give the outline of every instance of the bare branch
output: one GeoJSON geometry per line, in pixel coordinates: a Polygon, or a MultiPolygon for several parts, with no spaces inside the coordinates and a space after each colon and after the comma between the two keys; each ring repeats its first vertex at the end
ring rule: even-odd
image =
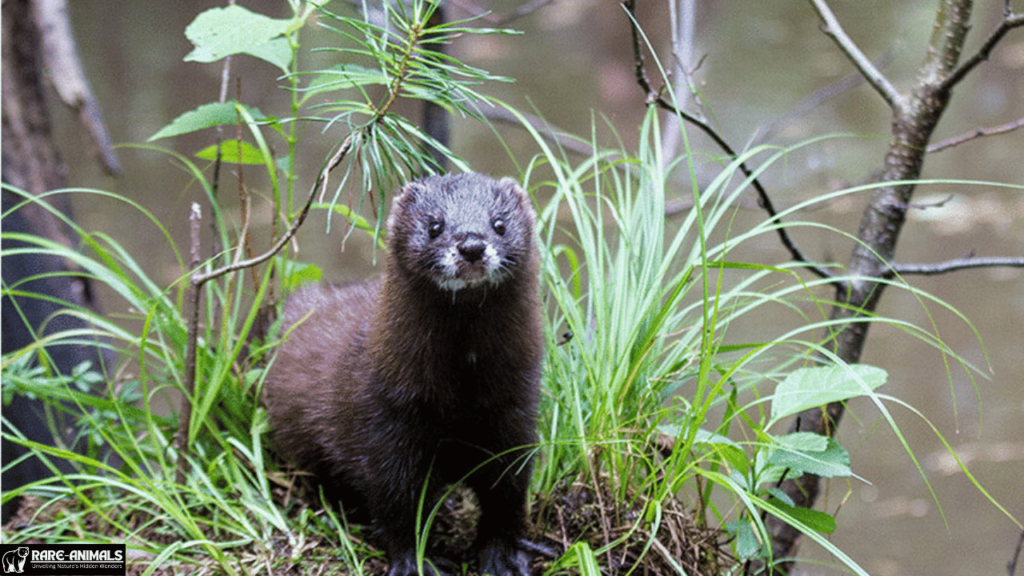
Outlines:
{"type": "Polygon", "coordinates": [[[998,126],[987,128],[980,128],[970,132],[929,145],[927,149],[927,153],[932,153],[947,149],[978,138],[1002,134],[1024,127],[1024,117],[998,126]]]}
{"type": "Polygon", "coordinates": [[[61,100],[78,113],[81,121],[97,146],[98,155],[106,174],[116,175],[121,171],[120,164],[104,122],[100,108],[83,69],[71,28],[66,0],[39,0],[32,3],[33,15],[40,33],[41,43],[41,53],[50,81],[61,100]]]}
{"type": "Polygon", "coordinates": [[[1024,26],[1024,14],[1014,14],[1009,3],[1007,1],[1002,22],[990,35],[975,54],[962,62],[942,81],[942,88],[948,90],[957,84],[979,64],[987,59],[994,48],[1007,32],[1014,28],[1024,26]]]}
{"type": "Polygon", "coordinates": [[[968,269],[995,267],[1024,267],[1024,257],[972,257],[967,257],[934,264],[893,264],[890,275],[936,275],[968,269]]]}
{"type": "MultiPolygon", "coordinates": [[[[738,154],[708,123],[680,109],[662,97],[660,91],[653,90],[647,75],[635,12],[635,0],[623,0],[622,5],[630,16],[635,75],[637,82],[646,94],[646,101],[680,117],[697,127],[709,137],[733,160],[738,159],[738,154]]],[[[834,274],[830,271],[814,264],[806,257],[789,235],[785,227],[780,225],[776,230],[781,242],[790,254],[794,261],[801,263],[805,268],[821,278],[834,278],[834,274]]],[[[766,190],[750,169],[744,162],[739,162],[739,169],[746,177],[751,179],[751,184],[758,196],[760,206],[770,215],[770,221],[781,221],[766,190]]]]}
{"type": "Polygon", "coordinates": [[[899,93],[887,78],[857,46],[845,32],[827,4],[824,0],[810,0],[813,7],[824,23],[823,32],[834,40],[842,51],[852,62],[871,86],[875,89],[891,108],[900,105],[902,98],[899,93]]]}
{"type": "MultiPolygon", "coordinates": [[[[682,0],[668,0],[672,42],[672,68],[670,74],[673,85],[673,101],[677,107],[686,107],[686,103],[692,100],[696,106],[700,105],[693,83],[691,69],[693,65],[695,47],[696,9],[697,2],[682,0]]],[[[661,141],[663,169],[676,158],[683,139],[681,131],[674,128],[679,121],[679,117],[669,116],[664,119],[663,137],[661,141]]]]}

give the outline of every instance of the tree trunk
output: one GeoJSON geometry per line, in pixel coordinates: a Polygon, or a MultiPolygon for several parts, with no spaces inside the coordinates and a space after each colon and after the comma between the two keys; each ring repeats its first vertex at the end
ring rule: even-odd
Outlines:
{"type": "MultiPolygon", "coordinates": [[[[5,187],[2,193],[3,212],[7,213],[26,199],[8,189],[7,184],[35,196],[66,186],[67,169],[54,145],[43,86],[40,59],[42,41],[33,3],[26,0],[5,0],[2,9],[2,175],[5,187]]],[[[5,256],[2,262],[2,275],[5,289],[42,295],[46,298],[4,295],[2,299],[2,353],[6,354],[31,345],[41,337],[71,330],[88,328],[82,319],[61,312],[70,306],[97,309],[89,281],[74,272],[78,269],[73,263],[58,256],[28,252],[5,256]]],[[[19,233],[43,237],[73,248],[78,245],[78,236],[62,220],[36,203],[27,203],[3,217],[4,234],[19,233]]],[[[30,440],[54,446],[54,436],[42,415],[43,407],[40,401],[17,395],[3,411],[10,423],[30,440]]],[[[84,362],[90,362],[93,369],[103,371],[109,361],[98,346],[54,343],[46,346],[47,365],[55,373],[67,375],[84,362]]],[[[49,468],[37,458],[30,458],[3,473],[2,481],[5,491],[51,475],[49,468]]],[[[2,459],[5,464],[21,457],[28,449],[5,439],[2,443],[2,459]]],[[[45,200],[68,217],[72,217],[70,196],[52,195],[45,200]]],[[[19,248],[32,248],[30,243],[4,238],[1,245],[4,252],[19,248]]],[[[19,506],[16,499],[3,505],[2,521],[6,522],[19,506]]],[[[72,420],[56,413],[58,432],[66,432],[72,420]]],[[[53,461],[64,472],[72,471],[70,464],[60,460],[53,461]]]]}
{"type": "MultiPolygon", "coordinates": [[[[847,272],[851,279],[837,288],[830,317],[835,320],[854,320],[830,331],[826,336],[833,352],[845,363],[859,363],[871,322],[858,320],[875,310],[886,285],[877,281],[889,277],[897,243],[915,187],[911,184],[895,183],[920,178],[929,140],[949,102],[952,91],[945,83],[956,68],[968,29],[972,3],[968,0],[942,0],[935,21],[935,27],[926,59],[920,69],[916,85],[908,94],[898,96],[892,100],[892,139],[884,159],[884,169],[881,181],[894,183],[876,189],[864,211],[857,236],[858,240],[847,266],[847,272]]],[[[813,431],[827,436],[834,434],[844,411],[844,404],[836,402],[822,409],[811,409],[799,414],[789,431],[813,431]]],[[[799,545],[799,531],[771,516],[767,524],[773,536],[773,558],[793,557],[799,545]]],[[[798,479],[784,482],[782,488],[798,506],[813,507],[820,489],[820,477],[806,475],[798,479]]],[[[792,561],[774,567],[786,574],[791,570],[792,561]]]]}

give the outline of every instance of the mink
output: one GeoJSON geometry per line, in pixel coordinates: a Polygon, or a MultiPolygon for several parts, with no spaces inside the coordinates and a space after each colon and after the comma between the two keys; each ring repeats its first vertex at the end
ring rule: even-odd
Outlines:
{"type": "MultiPolygon", "coordinates": [[[[442,487],[462,480],[475,493],[481,510],[474,545],[481,574],[529,576],[530,551],[539,549],[528,541],[527,497],[532,471],[530,453],[537,442],[536,425],[543,345],[534,211],[529,196],[514,180],[469,173],[429,177],[408,183],[393,200],[387,224],[387,253],[383,278],[343,286],[311,285],[299,289],[285,302],[283,339],[266,377],[265,397],[277,450],[303,470],[313,473],[330,499],[370,519],[372,539],[381,544],[390,562],[389,576],[419,574],[416,560],[417,510],[427,516],[442,487]]],[[[434,563],[427,563],[424,574],[447,574],[434,563]]]]}

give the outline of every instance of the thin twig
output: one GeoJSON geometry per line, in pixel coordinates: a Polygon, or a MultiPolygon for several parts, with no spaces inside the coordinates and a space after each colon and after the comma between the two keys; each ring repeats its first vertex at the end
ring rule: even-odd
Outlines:
{"type": "MultiPolygon", "coordinates": [[[[635,0],[624,0],[622,5],[630,16],[635,74],[637,82],[644,91],[649,104],[654,104],[665,110],[677,115],[697,127],[714,141],[716,145],[734,160],[738,158],[738,154],[711,126],[702,120],[679,109],[661,96],[659,91],[653,89],[647,77],[635,11],[635,0]]],[[[781,224],[775,229],[781,241],[795,262],[801,263],[805,268],[819,277],[834,280],[834,274],[830,271],[814,264],[806,257],[789,235],[778,214],[766,190],[745,162],[739,162],[739,170],[749,179],[758,196],[760,205],[770,215],[770,221],[777,221],[781,224]]]]}
{"type": "Polygon", "coordinates": [[[1024,257],[966,257],[933,264],[893,264],[889,275],[898,274],[902,276],[911,275],[936,275],[968,269],[991,267],[1024,267],[1024,257]]]}
{"type": "Polygon", "coordinates": [[[1014,28],[1024,26],[1024,14],[1014,14],[1008,1],[1005,7],[1003,19],[1000,24],[990,35],[975,54],[969,58],[964,60],[942,82],[942,88],[948,90],[957,84],[980,63],[988,59],[991,52],[1005,34],[1014,28]]]}
{"type": "MultiPolygon", "coordinates": [[[[185,454],[188,448],[191,417],[195,388],[197,361],[197,349],[201,285],[191,282],[189,287],[190,315],[187,325],[187,347],[184,371],[185,377],[185,397],[182,402],[179,418],[176,440],[177,457],[176,480],[178,484],[185,484],[186,462],[185,454]]],[[[190,268],[196,270],[200,264],[200,234],[201,206],[193,201],[189,217],[190,239],[190,268]]]]}
{"type": "Polygon", "coordinates": [[[39,30],[39,51],[51,84],[64,104],[76,111],[87,132],[95,143],[102,168],[110,175],[119,175],[121,170],[117,155],[103,119],[103,115],[83,68],[72,30],[68,13],[68,2],[64,0],[38,0],[32,3],[32,16],[39,30]]]}
{"type": "Polygon", "coordinates": [[[1024,117],[995,127],[976,129],[970,132],[929,145],[927,149],[927,153],[932,153],[947,149],[978,138],[1002,134],[1024,127],[1024,117]]]}
{"type": "Polygon", "coordinates": [[[1022,549],[1024,546],[1024,530],[1022,530],[1019,537],[1013,557],[1007,566],[1008,576],[1015,576],[1016,568],[1022,549]]]}
{"type": "Polygon", "coordinates": [[[888,79],[860,49],[845,32],[832,11],[824,0],[810,0],[813,7],[824,23],[823,32],[834,40],[845,55],[849,58],[865,79],[887,103],[891,108],[900,105],[902,98],[899,93],[888,79]]]}
{"type": "MultiPolygon", "coordinates": [[[[236,151],[237,191],[241,222],[241,228],[236,255],[236,259],[240,259],[243,253],[245,257],[251,258],[253,254],[252,241],[249,231],[250,200],[244,178],[244,166],[241,152],[243,136],[243,123],[241,115],[236,107],[236,151]]],[[[256,267],[251,267],[250,271],[254,289],[258,289],[259,283],[259,274],[256,267]]],[[[241,85],[241,80],[239,76],[236,80],[236,102],[242,102],[241,85]]],[[[277,218],[273,218],[271,238],[275,235],[277,230],[277,218]]]]}
{"type": "Polygon", "coordinates": [[[321,172],[315,184],[311,189],[304,205],[300,212],[287,231],[277,241],[271,248],[261,255],[231,264],[203,274],[197,272],[192,275],[191,282],[199,285],[228,273],[260,264],[268,260],[278,253],[293,237],[305,219],[319,190],[326,191],[329,172],[338,165],[353,145],[354,137],[360,132],[353,132],[342,143],[338,150],[321,172]]]}

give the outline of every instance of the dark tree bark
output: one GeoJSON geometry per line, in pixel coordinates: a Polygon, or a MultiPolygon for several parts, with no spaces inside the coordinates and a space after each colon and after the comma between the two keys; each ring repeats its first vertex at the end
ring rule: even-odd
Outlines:
{"type": "MultiPolygon", "coordinates": [[[[42,69],[43,37],[37,22],[42,8],[26,0],[6,0],[2,8],[2,173],[4,183],[35,196],[66,186],[67,168],[54,144],[44,91],[42,69]]],[[[83,320],[60,312],[69,307],[98,308],[88,280],[74,274],[76,267],[73,263],[56,256],[40,254],[18,254],[3,258],[2,271],[4,285],[22,292],[44,295],[51,299],[4,295],[2,302],[2,352],[6,354],[29,345],[42,337],[73,329],[88,328],[83,320]]],[[[59,218],[36,203],[25,203],[3,219],[4,233],[24,233],[53,240],[72,248],[78,244],[75,232],[59,218]]],[[[42,416],[42,402],[16,395],[11,405],[3,407],[6,419],[31,441],[55,445],[53,434],[42,416]]],[[[54,373],[67,375],[84,362],[90,362],[94,370],[104,370],[110,362],[98,346],[60,344],[46,345],[47,364],[54,373]]],[[[31,458],[4,472],[2,480],[5,491],[51,475],[50,470],[38,458],[31,458]]],[[[70,197],[63,195],[51,195],[45,200],[68,218],[72,217],[70,197]]],[[[6,464],[27,452],[23,446],[3,440],[2,459],[6,464]]],[[[2,193],[2,206],[5,213],[22,203],[26,198],[5,188],[2,193]]],[[[18,509],[17,499],[3,505],[2,518],[4,522],[18,509]]],[[[3,238],[3,251],[28,246],[23,241],[3,238]]],[[[70,422],[56,414],[58,430],[66,430],[70,422]]],[[[54,460],[58,468],[70,473],[70,463],[54,460]]]]}
{"type": "MultiPolygon", "coordinates": [[[[430,100],[424,100],[422,106],[422,125],[425,134],[444,147],[448,147],[450,140],[450,116],[446,109],[430,100]]],[[[439,174],[448,170],[448,157],[443,151],[430,144],[429,149],[439,174]]],[[[446,22],[446,8],[439,3],[427,25],[438,26],[446,22]]],[[[429,49],[441,54],[446,53],[446,47],[444,43],[429,44],[429,49]]]]}

